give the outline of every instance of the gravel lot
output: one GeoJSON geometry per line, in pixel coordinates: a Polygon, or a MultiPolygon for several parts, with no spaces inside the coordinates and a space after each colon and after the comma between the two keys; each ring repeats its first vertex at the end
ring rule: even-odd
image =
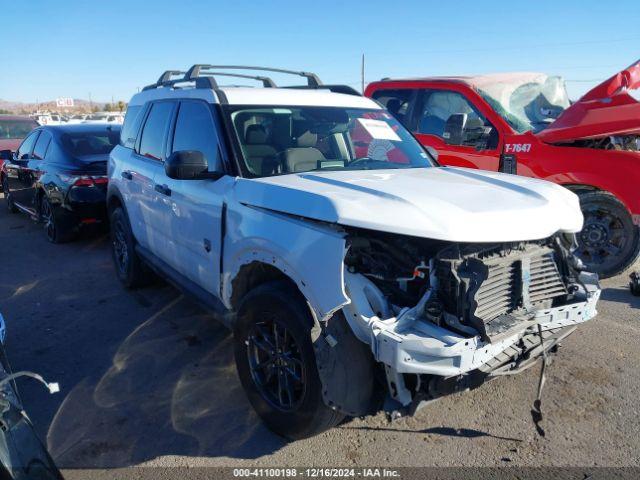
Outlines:
{"type": "MultiPolygon", "coordinates": [[[[112,268],[107,238],[101,234],[86,235],[72,244],[50,245],[39,227],[21,215],[10,215],[0,200],[0,244],[3,265],[0,271],[0,309],[8,322],[7,351],[15,370],[34,370],[61,384],[61,393],[50,396],[40,384],[23,379],[20,384],[24,404],[54,458],[68,478],[88,478],[83,469],[95,469],[100,478],[116,478],[116,469],[138,466],[408,466],[636,466],[640,464],[639,366],[640,322],[640,299],[629,294],[626,276],[606,281],[598,316],[565,341],[549,370],[543,405],[547,438],[537,437],[529,413],[538,381],[537,367],[518,377],[499,379],[477,390],[443,399],[420,411],[415,417],[388,424],[383,415],[351,421],[310,440],[288,443],[268,431],[253,413],[236,378],[230,335],[205,312],[164,283],[135,292],[125,291],[118,282],[112,268]]],[[[117,478],[134,477],[136,469],[118,470],[117,478]]],[[[157,468],[157,478],[168,478],[170,470],[157,468]]]]}

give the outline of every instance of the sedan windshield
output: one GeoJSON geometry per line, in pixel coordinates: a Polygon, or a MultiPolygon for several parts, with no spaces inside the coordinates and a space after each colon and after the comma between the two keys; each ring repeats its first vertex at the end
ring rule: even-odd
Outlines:
{"type": "Polygon", "coordinates": [[[33,120],[8,120],[0,119],[0,139],[23,139],[27,134],[39,125],[33,120]]]}
{"type": "Polygon", "coordinates": [[[260,107],[230,107],[228,113],[243,155],[243,171],[251,177],[262,177],[300,172],[330,170],[361,170],[433,167],[434,162],[413,137],[385,110],[373,110],[310,106],[298,107],[260,107]]]}

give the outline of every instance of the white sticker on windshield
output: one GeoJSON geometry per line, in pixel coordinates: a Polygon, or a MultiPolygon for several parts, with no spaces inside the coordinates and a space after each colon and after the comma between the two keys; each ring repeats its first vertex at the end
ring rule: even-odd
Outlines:
{"type": "Polygon", "coordinates": [[[380,120],[370,119],[358,118],[358,120],[370,135],[375,139],[397,141],[402,141],[401,139],[391,127],[390,125],[385,122],[380,120]]]}

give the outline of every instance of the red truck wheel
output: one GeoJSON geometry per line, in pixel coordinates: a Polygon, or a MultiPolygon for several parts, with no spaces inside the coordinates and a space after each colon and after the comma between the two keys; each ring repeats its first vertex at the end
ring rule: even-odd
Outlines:
{"type": "Polygon", "coordinates": [[[614,196],[606,192],[598,191],[591,191],[578,194],[585,219],[583,230],[577,235],[578,247],[578,254],[589,270],[598,273],[601,278],[608,278],[622,273],[636,261],[640,252],[640,231],[633,223],[631,215],[623,204],[614,196]]]}

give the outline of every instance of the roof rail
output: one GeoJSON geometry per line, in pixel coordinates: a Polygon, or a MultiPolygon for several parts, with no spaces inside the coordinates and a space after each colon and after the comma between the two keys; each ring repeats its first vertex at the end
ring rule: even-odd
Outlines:
{"type": "Polygon", "coordinates": [[[148,85],[144,87],[142,91],[156,88],[160,86],[166,86],[176,82],[177,79],[172,80],[171,77],[180,75],[183,79],[186,72],[177,70],[167,70],[161,75],[156,83],[148,85]]]}
{"type": "Polygon", "coordinates": [[[347,93],[359,95],[359,93],[350,87],[333,85],[329,86],[324,86],[316,74],[308,72],[296,71],[264,67],[240,66],[224,66],[218,65],[196,64],[191,67],[187,72],[176,70],[167,70],[160,77],[156,83],[145,86],[142,91],[154,89],[160,87],[170,87],[181,83],[194,82],[196,88],[218,89],[218,85],[214,77],[221,76],[250,79],[262,82],[264,88],[276,88],[277,86],[270,77],[258,75],[250,75],[232,72],[217,71],[221,69],[238,70],[255,70],[291,74],[307,78],[307,85],[303,86],[295,86],[286,88],[295,88],[326,89],[338,92],[334,88],[341,89],[339,93],[347,93]],[[347,88],[352,91],[347,92],[347,88]]]}
{"type": "Polygon", "coordinates": [[[362,94],[352,87],[348,85],[334,84],[324,84],[316,87],[304,86],[288,86],[282,88],[297,89],[303,89],[328,90],[334,93],[338,93],[358,96],[362,96],[362,94]]]}
{"type": "Polygon", "coordinates": [[[194,79],[202,76],[203,74],[216,75],[217,73],[211,70],[255,70],[289,74],[300,76],[306,78],[309,87],[318,87],[322,85],[322,82],[316,74],[310,72],[298,71],[265,67],[233,65],[222,65],[196,64],[189,69],[185,75],[185,80],[194,80],[194,79]]]}
{"type": "Polygon", "coordinates": [[[277,86],[274,81],[270,78],[265,76],[257,76],[240,74],[236,73],[222,72],[206,72],[206,76],[196,77],[199,78],[209,78],[217,76],[225,76],[229,77],[250,79],[262,82],[264,88],[276,88],[277,86]]]}

